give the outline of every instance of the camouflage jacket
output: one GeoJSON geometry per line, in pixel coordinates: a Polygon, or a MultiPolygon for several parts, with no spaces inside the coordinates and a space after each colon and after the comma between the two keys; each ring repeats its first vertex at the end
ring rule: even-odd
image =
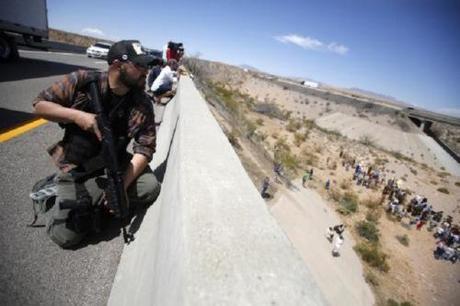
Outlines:
{"type": "MultiPolygon", "coordinates": [[[[129,139],[134,139],[133,148],[133,152],[141,154],[151,160],[156,146],[156,132],[154,120],[153,106],[151,100],[143,91],[139,90],[130,94],[131,99],[122,102],[129,103],[128,110],[128,116],[127,135],[129,139]]],[[[80,86],[88,79],[88,71],[83,70],[79,70],[65,76],[62,80],[56,82],[50,87],[42,92],[33,100],[33,106],[40,101],[47,101],[56,103],[62,106],[81,110],[90,100],[89,92],[80,86]]],[[[66,160],[65,151],[66,145],[65,140],[62,140],[48,148],[48,152],[59,169],[65,173],[78,166],[66,160]]],[[[108,89],[107,72],[102,72],[99,77],[99,82],[101,94],[103,97],[108,89]]]]}

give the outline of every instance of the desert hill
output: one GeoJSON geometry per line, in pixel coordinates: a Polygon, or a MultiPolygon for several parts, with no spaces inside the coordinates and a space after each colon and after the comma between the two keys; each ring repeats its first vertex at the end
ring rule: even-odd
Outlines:
{"type": "MultiPolygon", "coordinates": [[[[444,216],[451,215],[457,225],[460,219],[460,176],[459,165],[409,119],[404,111],[391,101],[376,100],[368,96],[336,91],[332,88],[306,88],[287,82],[275,76],[249,71],[222,63],[192,59],[188,59],[186,65],[195,78],[195,83],[209,103],[210,108],[241,160],[244,167],[258,190],[265,176],[273,177],[273,162],[279,162],[283,165],[285,179],[283,184],[273,183],[270,188],[271,197],[267,201],[267,206],[275,216],[288,216],[287,208],[300,204],[286,205],[286,199],[292,198],[292,181],[299,181],[305,170],[314,169],[314,179],[308,186],[308,190],[320,195],[330,208],[338,212],[356,241],[355,250],[360,256],[365,266],[364,278],[372,285],[378,305],[407,301],[406,305],[453,305],[458,301],[457,284],[460,265],[433,259],[435,240],[432,236],[434,229],[417,231],[410,224],[411,218],[398,219],[384,211],[388,201],[382,195],[383,185],[367,188],[358,185],[352,179],[353,170],[345,166],[351,159],[369,168],[380,170],[382,181],[396,179],[407,194],[407,202],[417,194],[427,197],[434,210],[444,212],[444,216]],[[326,192],[324,185],[328,179],[331,183],[330,191],[326,192]],[[372,232],[373,241],[369,240],[368,229],[372,232]]],[[[302,250],[302,235],[298,228],[293,228],[285,219],[279,221],[286,231],[295,246],[302,250]]],[[[458,137],[457,127],[453,124],[446,135],[455,142],[458,137]]],[[[308,216],[313,217],[307,205],[298,213],[306,213],[304,228],[308,230],[308,216]]],[[[445,123],[435,123],[437,127],[444,127],[445,123]]],[[[307,266],[312,263],[306,259],[307,266]]]]}

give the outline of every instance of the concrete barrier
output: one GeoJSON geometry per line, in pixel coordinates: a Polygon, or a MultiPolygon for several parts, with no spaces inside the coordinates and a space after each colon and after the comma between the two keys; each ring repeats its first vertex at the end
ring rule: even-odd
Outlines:
{"type": "Polygon", "coordinates": [[[162,189],[159,198],[147,212],[134,242],[124,248],[109,300],[108,305],[322,305],[326,303],[311,275],[285,235],[268,211],[266,205],[244,170],[237,156],[190,79],[182,77],[175,100],[169,103],[165,110],[158,136],[158,150],[154,157],[152,167],[163,166],[167,163],[162,189]]]}

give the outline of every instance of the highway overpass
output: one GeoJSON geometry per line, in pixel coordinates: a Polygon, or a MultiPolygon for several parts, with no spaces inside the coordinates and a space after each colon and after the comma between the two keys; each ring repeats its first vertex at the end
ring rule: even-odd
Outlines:
{"type": "MultiPolygon", "coordinates": [[[[124,245],[118,228],[110,228],[103,233],[91,237],[76,249],[62,250],[47,238],[44,228],[30,228],[25,225],[32,220],[32,209],[28,194],[34,182],[55,171],[45,152],[46,148],[62,137],[62,131],[56,124],[47,123],[0,144],[2,182],[0,186],[0,284],[0,298],[5,305],[178,305],[316,305],[325,304],[322,294],[301,259],[268,211],[264,202],[248,177],[235,153],[191,81],[185,77],[180,83],[177,98],[166,107],[162,124],[159,131],[158,148],[151,166],[164,173],[162,190],[159,199],[143,214],[136,215],[130,228],[137,239],[128,246],[124,245]]],[[[21,124],[21,120],[33,120],[31,101],[40,91],[65,74],[78,69],[107,69],[107,63],[76,54],[21,51],[21,59],[16,63],[3,64],[0,80],[0,122],[11,126],[21,124]],[[12,115],[20,121],[10,121],[12,115]]],[[[45,218],[40,218],[38,224],[45,224],[45,218]]]]}

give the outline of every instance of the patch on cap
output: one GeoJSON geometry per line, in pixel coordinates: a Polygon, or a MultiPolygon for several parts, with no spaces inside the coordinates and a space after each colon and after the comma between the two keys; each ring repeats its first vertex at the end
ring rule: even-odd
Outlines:
{"type": "Polygon", "coordinates": [[[141,55],[145,53],[142,50],[141,44],[136,42],[131,44],[133,45],[132,46],[137,55],[141,55]]]}

